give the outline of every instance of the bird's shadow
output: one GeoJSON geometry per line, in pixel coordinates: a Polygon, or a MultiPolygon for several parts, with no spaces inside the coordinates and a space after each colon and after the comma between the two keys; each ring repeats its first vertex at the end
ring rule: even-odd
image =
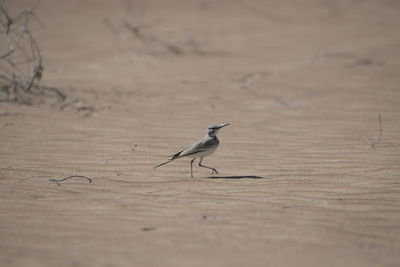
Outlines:
{"type": "Polygon", "coordinates": [[[210,176],[207,178],[214,179],[264,179],[264,177],[252,175],[239,175],[237,176],[210,176]]]}

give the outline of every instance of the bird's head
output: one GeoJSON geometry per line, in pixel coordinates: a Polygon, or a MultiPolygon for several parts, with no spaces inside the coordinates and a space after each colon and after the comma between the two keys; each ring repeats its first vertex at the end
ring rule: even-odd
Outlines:
{"type": "Polygon", "coordinates": [[[224,127],[229,125],[231,123],[227,123],[220,125],[216,125],[210,126],[209,125],[207,134],[210,136],[216,136],[216,135],[220,129],[224,127]]]}

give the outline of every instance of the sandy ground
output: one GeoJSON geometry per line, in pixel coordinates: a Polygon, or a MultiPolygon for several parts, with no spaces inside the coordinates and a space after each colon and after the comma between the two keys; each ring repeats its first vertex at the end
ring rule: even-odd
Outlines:
{"type": "Polygon", "coordinates": [[[36,12],[45,28],[35,32],[43,52],[45,70],[43,84],[60,88],[68,97],[64,103],[47,103],[26,106],[0,102],[0,266],[7,266],[289,266],[400,266],[400,246],[400,5],[398,1],[347,0],[337,1],[227,1],[133,1],[133,23],[140,29],[143,39],[120,27],[126,5],[125,1],[59,1],[43,0],[36,12]],[[190,178],[189,159],[182,159],[156,170],[151,167],[179,149],[202,137],[209,124],[231,122],[220,134],[220,146],[214,155],[204,160],[204,164],[218,168],[220,175],[211,175],[209,171],[195,167],[195,179],[190,178]],[[373,148],[366,144],[364,137],[379,135],[378,113],[382,115],[383,131],[382,142],[373,148]],[[60,186],[47,180],[82,174],[94,179],[92,184],[80,179],[67,180],[60,186]]]}

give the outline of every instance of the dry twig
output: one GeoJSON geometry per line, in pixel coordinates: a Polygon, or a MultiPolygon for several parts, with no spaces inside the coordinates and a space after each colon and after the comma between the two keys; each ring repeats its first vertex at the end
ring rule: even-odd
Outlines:
{"type": "Polygon", "coordinates": [[[42,58],[41,51],[36,41],[29,28],[29,24],[32,17],[41,25],[34,14],[34,10],[39,3],[39,0],[35,1],[31,8],[20,11],[16,14],[11,14],[6,5],[9,1],[4,0],[0,0],[0,39],[4,39],[7,44],[6,51],[0,51],[0,91],[6,94],[6,101],[18,101],[18,95],[31,91],[37,81],[41,79],[43,71],[42,58]]]}
{"type": "Polygon", "coordinates": [[[379,144],[381,141],[383,129],[382,126],[381,114],[379,114],[378,117],[380,129],[379,136],[375,136],[371,138],[367,138],[369,137],[365,136],[366,143],[372,147],[373,149],[375,146],[375,145],[379,144]]]}
{"type": "Polygon", "coordinates": [[[88,177],[79,175],[74,175],[61,179],[49,179],[49,182],[54,182],[59,186],[61,186],[61,183],[69,179],[74,178],[78,178],[87,179],[89,183],[92,183],[92,179],[88,177]]]}
{"type": "Polygon", "coordinates": [[[156,52],[151,54],[159,54],[168,53],[178,55],[190,52],[201,55],[207,54],[203,50],[198,47],[198,44],[191,35],[187,35],[186,41],[182,42],[179,44],[168,41],[166,39],[156,35],[147,33],[143,31],[143,25],[138,24],[135,18],[133,10],[132,2],[131,0],[127,0],[127,6],[124,14],[122,18],[120,23],[115,26],[106,18],[104,21],[105,24],[112,32],[115,35],[120,39],[125,39],[123,33],[125,31],[134,36],[138,40],[142,42],[147,48],[151,46],[156,47],[156,52]]]}

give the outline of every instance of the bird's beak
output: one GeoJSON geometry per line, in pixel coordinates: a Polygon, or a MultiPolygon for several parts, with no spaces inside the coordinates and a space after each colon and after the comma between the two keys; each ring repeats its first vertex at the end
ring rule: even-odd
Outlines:
{"type": "Polygon", "coordinates": [[[230,123],[227,123],[223,124],[217,127],[219,128],[219,129],[224,127],[230,125],[230,123]]]}

